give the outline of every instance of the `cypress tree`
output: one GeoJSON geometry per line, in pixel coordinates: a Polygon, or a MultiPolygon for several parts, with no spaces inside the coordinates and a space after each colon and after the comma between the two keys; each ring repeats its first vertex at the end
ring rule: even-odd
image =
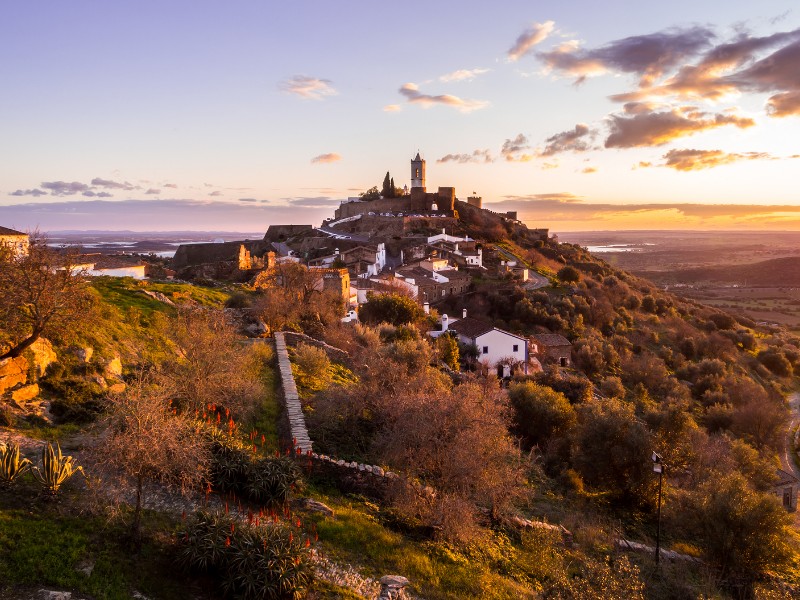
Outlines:
{"type": "Polygon", "coordinates": [[[382,196],[385,198],[391,198],[393,190],[390,186],[390,175],[388,171],[387,172],[383,182],[382,191],[382,196]]]}

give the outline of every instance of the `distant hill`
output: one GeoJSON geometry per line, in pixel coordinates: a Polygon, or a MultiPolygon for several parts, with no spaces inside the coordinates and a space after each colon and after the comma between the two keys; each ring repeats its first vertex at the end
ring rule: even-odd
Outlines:
{"type": "Polygon", "coordinates": [[[800,286],[800,258],[794,257],[783,257],[742,265],[734,265],[718,267],[706,267],[678,270],[666,272],[642,271],[634,272],[639,276],[662,282],[684,283],[715,282],[733,283],[751,286],[800,286]]]}

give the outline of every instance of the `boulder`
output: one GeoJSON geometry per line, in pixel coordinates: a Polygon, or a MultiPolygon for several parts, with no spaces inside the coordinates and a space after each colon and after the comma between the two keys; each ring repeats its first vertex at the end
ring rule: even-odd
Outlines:
{"type": "Polygon", "coordinates": [[[122,375],[122,364],[119,355],[116,355],[115,357],[107,361],[104,366],[104,376],[112,378],[120,378],[122,375]]]}
{"type": "Polygon", "coordinates": [[[11,391],[11,400],[18,404],[30,401],[38,396],[40,390],[38,385],[34,383],[17,388],[11,391]]]}
{"type": "Polygon", "coordinates": [[[124,392],[126,388],[126,384],[123,382],[113,384],[108,387],[107,392],[111,394],[120,394],[124,392]]]}
{"type": "Polygon", "coordinates": [[[24,357],[20,357],[5,359],[0,362],[0,396],[8,390],[13,388],[21,384],[27,383],[27,376],[29,368],[29,361],[24,357]]]}
{"type": "Polygon", "coordinates": [[[93,347],[76,347],[72,348],[73,354],[77,357],[79,361],[85,363],[89,363],[93,355],[94,351],[93,347]]]}
{"type": "Polygon", "coordinates": [[[334,516],[334,512],[331,508],[324,504],[311,498],[305,497],[307,498],[301,498],[296,501],[296,504],[300,509],[305,511],[319,513],[325,516],[332,517],[334,516]]]}
{"type": "Polygon", "coordinates": [[[29,348],[32,355],[33,365],[35,368],[37,377],[43,377],[49,365],[58,361],[58,358],[49,339],[39,337],[29,348]]]}

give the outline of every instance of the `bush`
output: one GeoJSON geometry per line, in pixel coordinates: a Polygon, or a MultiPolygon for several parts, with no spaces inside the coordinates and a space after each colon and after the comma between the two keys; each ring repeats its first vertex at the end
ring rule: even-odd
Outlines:
{"type": "Polygon", "coordinates": [[[793,371],[791,363],[781,351],[774,348],[770,348],[760,352],[757,357],[759,361],[773,373],[778,376],[787,377],[791,375],[793,371]]]}
{"type": "Polygon", "coordinates": [[[422,308],[411,298],[397,294],[388,294],[384,295],[371,295],[367,302],[359,308],[359,319],[366,324],[377,324],[385,322],[395,325],[402,325],[414,322],[424,316],[422,308]]]}
{"type": "Polygon", "coordinates": [[[550,388],[530,382],[526,382],[512,385],[509,390],[509,398],[514,411],[514,417],[513,422],[516,433],[522,436],[529,447],[536,446],[545,447],[552,436],[564,436],[575,423],[576,419],[575,411],[567,398],[561,393],[557,392],[550,388]]]}
{"type": "Polygon", "coordinates": [[[253,458],[252,452],[242,444],[222,434],[214,436],[212,447],[212,458],[211,475],[213,489],[224,492],[231,491],[252,501],[262,504],[285,504],[289,499],[292,492],[301,482],[301,471],[291,457],[269,457],[253,458]]]}
{"type": "Polygon", "coordinates": [[[557,272],[557,276],[559,280],[565,283],[577,283],[580,279],[580,273],[573,267],[569,266],[565,266],[557,272]]]}
{"type": "Polygon", "coordinates": [[[295,348],[294,355],[294,362],[297,368],[295,375],[298,385],[313,391],[318,391],[325,388],[330,381],[331,376],[330,371],[331,362],[325,351],[309,344],[301,343],[295,348]]]}
{"type": "Polygon", "coordinates": [[[229,514],[199,511],[178,538],[180,545],[178,560],[187,569],[218,576],[224,595],[245,599],[294,599],[304,597],[307,589],[313,580],[311,553],[299,532],[284,524],[275,524],[238,522],[229,514]]]}

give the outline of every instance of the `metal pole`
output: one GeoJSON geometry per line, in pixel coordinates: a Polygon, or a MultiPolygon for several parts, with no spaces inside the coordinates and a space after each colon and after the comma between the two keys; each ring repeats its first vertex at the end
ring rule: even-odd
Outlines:
{"type": "Polygon", "coordinates": [[[659,564],[660,554],[660,527],[661,509],[662,487],[663,467],[663,463],[659,472],[658,504],[657,513],[657,535],[656,539],[655,560],[657,566],[659,564]]]}

